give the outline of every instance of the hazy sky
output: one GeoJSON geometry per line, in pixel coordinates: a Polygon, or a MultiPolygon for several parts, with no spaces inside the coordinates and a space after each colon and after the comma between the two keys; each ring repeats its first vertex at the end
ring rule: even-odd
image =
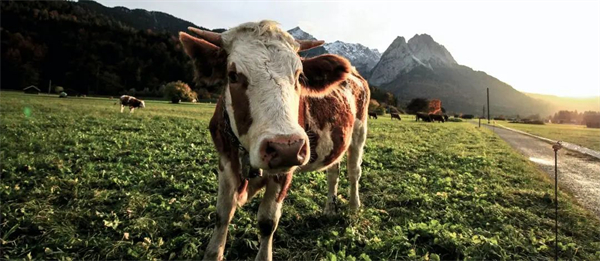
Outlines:
{"type": "Polygon", "coordinates": [[[416,34],[426,33],[448,49],[458,63],[483,71],[511,85],[521,91],[574,97],[600,95],[600,1],[284,1],[203,1],[197,0],[177,1],[133,1],[99,0],[103,4],[109,6],[124,6],[130,8],[140,8],[165,12],[207,28],[229,28],[244,22],[266,19],[278,21],[285,30],[298,26],[317,38],[328,42],[338,40],[366,45],[383,53],[396,36],[404,36],[407,40],[416,34]]]}

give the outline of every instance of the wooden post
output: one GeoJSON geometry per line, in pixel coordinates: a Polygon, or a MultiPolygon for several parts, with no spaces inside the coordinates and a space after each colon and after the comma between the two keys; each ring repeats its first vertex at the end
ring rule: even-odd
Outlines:
{"type": "Polygon", "coordinates": [[[488,110],[487,111],[488,115],[487,116],[488,120],[488,124],[490,124],[490,113],[489,98],[489,88],[487,88],[487,106],[488,110]]]}

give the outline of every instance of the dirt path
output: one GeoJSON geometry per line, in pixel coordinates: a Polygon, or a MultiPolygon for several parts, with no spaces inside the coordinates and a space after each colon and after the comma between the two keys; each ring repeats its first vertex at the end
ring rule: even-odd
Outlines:
{"type": "MultiPolygon", "coordinates": [[[[558,168],[559,186],[568,189],[580,203],[600,217],[600,160],[586,155],[563,148],[559,151],[558,158],[558,168]]],[[[554,180],[554,153],[549,143],[520,133],[498,127],[487,126],[490,130],[494,130],[497,134],[514,148],[537,165],[554,180]]]]}

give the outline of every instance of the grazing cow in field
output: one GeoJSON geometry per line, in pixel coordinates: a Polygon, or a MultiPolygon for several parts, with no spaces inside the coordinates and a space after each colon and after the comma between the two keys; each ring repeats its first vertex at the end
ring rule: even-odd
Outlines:
{"type": "Polygon", "coordinates": [[[374,112],[368,112],[369,119],[374,118],[372,119],[377,119],[378,117],[376,113],[374,112]]]}
{"type": "Polygon", "coordinates": [[[416,121],[420,121],[418,120],[420,119],[425,122],[430,122],[432,121],[430,115],[428,114],[421,113],[417,113],[416,116],[416,121]]]}
{"type": "Polygon", "coordinates": [[[206,84],[220,85],[223,91],[209,125],[211,136],[220,157],[218,171],[219,188],[216,205],[215,228],[205,253],[204,260],[223,260],[228,227],[237,207],[243,205],[265,186],[266,190],[258,210],[258,225],[260,233],[260,247],[256,260],[272,260],[272,240],[281,215],[283,201],[291,184],[292,177],[308,171],[327,170],[329,190],[324,210],[324,214],[335,214],[336,206],[339,165],[343,155],[347,154],[348,177],[350,182],[349,205],[354,211],[360,207],[359,190],[362,157],[367,133],[367,117],[370,94],[367,82],[344,57],[327,54],[308,59],[301,58],[297,52],[323,45],[323,41],[298,41],[272,21],[263,21],[256,23],[245,23],[220,34],[189,27],[198,37],[182,32],[178,35],[185,51],[195,63],[196,81],[206,84]]]}
{"type": "Polygon", "coordinates": [[[123,113],[124,107],[128,106],[130,110],[130,113],[133,113],[135,108],[145,108],[145,102],[136,98],[132,96],[126,95],[122,95],[119,99],[115,105],[120,102],[121,109],[121,113],[123,113]]]}
{"type": "Polygon", "coordinates": [[[449,117],[448,115],[444,114],[443,117],[445,121],[448,121],[449,117]]]}
{"type": "Polygon", "coordinates": [[[443,115],[434,114],[430,114],[429,116],[432,122],[435,122],[436,121],[444,123],[445,121],[443,115]]]}
{"type": "Polygon", "coordinates": [[[402,120],[401,119],[401,118],[399,114],[397,113],[390,113],[392,121],[394,119],[402,120]]]}

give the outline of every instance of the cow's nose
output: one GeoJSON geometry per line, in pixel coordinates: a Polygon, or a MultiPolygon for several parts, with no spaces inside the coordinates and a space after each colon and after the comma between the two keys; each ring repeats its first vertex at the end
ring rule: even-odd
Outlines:
{"type": "Polygon", "coordinates": [[[302,165],[306,158],[308,149],[306,140],[302,137],[298,135],[294,135],[290,136],[277,136],[273,138],[264,140],[261,145],[261,153],[263,162],[267,163],[270,169],[290,167],[302,165]]]}

